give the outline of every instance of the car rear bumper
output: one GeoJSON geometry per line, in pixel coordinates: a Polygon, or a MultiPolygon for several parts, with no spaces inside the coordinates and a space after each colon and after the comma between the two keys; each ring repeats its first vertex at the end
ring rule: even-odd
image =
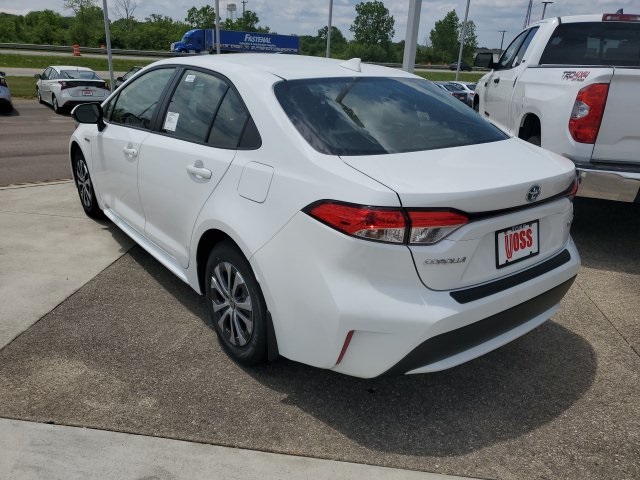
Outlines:
{"type": "Polygon", "coordinates": [[[384,244],[350,238],[300,213],[250,260],[258,279],[268,278],[261,286],[272,317],[280,353],[286,358],[357,377],[370,378],[385,374],[416,373],[441,370],[461,364],[499,347],[537,327],[555,313],[560,299],[577,273],[580,265],[579,254],[570,238],[557,255],[568,255],[568,259],[505,288],[487,289],[481,296],[474,291],[471,299],[455,300],[453,291],[435,291],[425,287],[418,277],[411,254],[405,246],[384,244]],[[486,336],[480,336],[472,343],[463,340],[465,330],[482,321],[499,325],[486,336]],[[420,358],[434,343],[429,340],[443,335],[453,339],[451,348],[434,356],[420,358]],[[517,316],[518,322],[508,323],[517,316]]]}
{"type": "Polygon", "coordinates": [[[601,199],[640,203],[640,170],[636,171],[626,171],[620,168],[594,168],[577,164],[576,166],[579,174],[580,182],[580,186],[577,195],[583,197],[587,197],[601,199]]]}

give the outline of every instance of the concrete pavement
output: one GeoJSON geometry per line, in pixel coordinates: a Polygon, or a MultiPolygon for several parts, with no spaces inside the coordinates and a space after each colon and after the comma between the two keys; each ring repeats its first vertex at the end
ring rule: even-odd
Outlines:
{"type": "MultiPolygon", "coordinates": [[[[463,478],[345,462],[301,457],[100,430],[0,418],[0,478],[12,480],[43,479],[49,480],[122,479],[259,479],[264,480],[309,478],[318,479],[377,479],[438,480],[463,478]]],[[[98,223],[87,218],[81,208],[72,181],[44,185],[0,188],[0,340],[0,351],[94,277],[131,248],[132,241],[109,223],[98,223]]],[[[63,376],[74,375],[71,366],[62,366],[63,376]]],[[[45,381],[53,386],[61,379],[52,376],[45,381]]],[[[21,389],[7,388],[5,383],[3,393],[17,392],[21,389]]],[[[0,383],[7,377],[0,373],[0,383]]],[[[0,366],[9,364],[5,361],[0,361],[0,366]]]]}

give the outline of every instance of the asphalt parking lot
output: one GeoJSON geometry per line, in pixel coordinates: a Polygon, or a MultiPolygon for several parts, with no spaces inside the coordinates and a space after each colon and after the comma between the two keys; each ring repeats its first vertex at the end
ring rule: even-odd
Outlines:
{"type": "MultiPolygon", "coordinates": [[[[363,381],[281,359],[268,366],[248,369],[234,364],[222,351],[206,321],[203,300],[138,247],[133,247],[0,351],[0,417],[132,433],[234,447],[472,477],[504,479],[640,479],[640,210],[639,205],[576,199],[573,235],[583,258],[583,269],[553,319],[524,337],[488,355],[451,370],[434,374],[363,381]]],[[[19,137],[12,148],[28,159],[47,149],[40,138],[19,137]]],[[[5,184],[5,161],[11,154],[0,153],[0,184],[5,184]]],[[[101,227],[114,243],[122,242],[107,223],[101,227]]],[[[1,119],[3,127],[15,116],[1,119]]],[[[0,249],[2,256],[12,252],[0,249]]]]}

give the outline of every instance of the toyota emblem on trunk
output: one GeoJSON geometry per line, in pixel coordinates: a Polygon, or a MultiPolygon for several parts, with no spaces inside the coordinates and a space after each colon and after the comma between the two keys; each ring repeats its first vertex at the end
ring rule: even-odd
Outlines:
{"type": "Polygon", "coordinates": [[[539,196],[541,192],[541,187],[538,185],[533,185],[529,190],[526,196],[527,201],[530,202],[534,202],[539,196]]]}

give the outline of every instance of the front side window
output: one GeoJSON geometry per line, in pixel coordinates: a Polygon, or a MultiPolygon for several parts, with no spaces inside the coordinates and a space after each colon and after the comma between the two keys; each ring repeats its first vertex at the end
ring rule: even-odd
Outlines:
{"type": "Polygon", "coordinates": [[[288,81],[275,84],[275,94],[282,107],[297,130],[311,146],[320,152],[333,155],[370,155],[419,151],[491,142],[508,138],[503,132],[484,120],[468,107],[450,95],[444,95],[437,87],[427,80],[410,78],[388,78],[382,77],[350,78],[344,77],[288,81]]]}
{"type": "Polygon", "coordinates": [[[180,139],[204,143],[207,139],[217,110],[228,88],[227,83],[217,77],[193,70],[185,70],[173,94],[168,108],[162,123],[162,132],[180,139]]]}
{"type": "Polygon", "coordinates": [[[640,66],[640,22],[591,22],[589,23],[565,23],[558,26],[554,32],[541,57],[540,64],[615,66],[627,66],[636,67],[640,66]]]}
{"type": "Polygon", "coordinates": [[[513,62],[517,52],[524,41],[529,31],[525,31],[521,33],[514,39],[501,56],[498,62],[497,69],[507,69],[511,68],[513,62]]]}
{"type": "Polygon", "coordinates": [[[537,27],[530,29],[527,35],[521,45],[515,57],[512,65],[515,67],[519,65],[523,60],[527,50],[539,27],[537,27]]]}
{"type": "Polygon", "coordinates": [[[105,107],[105,111],[110,113],[104,117],[112,123],[146,129],[150,128],[152,118],[161,96],[168,82],[175,72],[175,68],[164,68],[151,71],[135,80],[124,88],[117,97],[109,102],[105,107]]]}

